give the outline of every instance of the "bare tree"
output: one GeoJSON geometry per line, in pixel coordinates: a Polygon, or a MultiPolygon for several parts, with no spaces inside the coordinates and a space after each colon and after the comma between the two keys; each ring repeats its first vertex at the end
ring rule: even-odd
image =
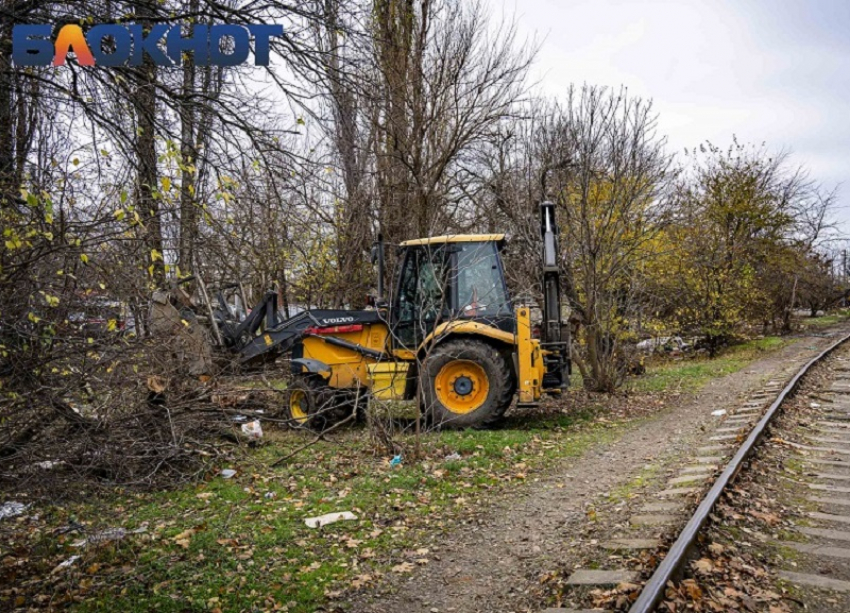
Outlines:
{"type": "Polygon", "coordinates": [[[375,31],[377,63],[381,78],[376,93],[382,105],[376,117],[378,127],[376,145],[381,226],[391,241],[443,232],[456,214],[451,194],[455,186],[453,173],[463,152],[485,137],[503,119],[513,113],[525,90],[525,77],[534,53],[533,47],[519,50],[514,27],[508,23],[494,29],[485,21],[482,4],[463,4],[454,0],[429,0],[418,5],[394,0],[383,0],[376,5],[375,31]]]}
{"type": "Polygon", "coordinates": [[[656,135],[656,119],[651,104],[631,96],[624,89],[618,92],[591,86],[569,90],[566,103],[554,117],[541,147],[555,153],[552,164],[542,169],[549,174],[549,195],[556,199],[562,213],[562,246],[566,275],[566,293],[580,327],[580,346],[575,358],[588,389],[610,391],[617,387],[626,373],[621,341],[629,333],[643,287],[640,281],[641,265],[650,255],[649,244],[660,228],[667,210],[664,190],[670,178],[670,158],[664,150],[664,139],[656,135]]]}

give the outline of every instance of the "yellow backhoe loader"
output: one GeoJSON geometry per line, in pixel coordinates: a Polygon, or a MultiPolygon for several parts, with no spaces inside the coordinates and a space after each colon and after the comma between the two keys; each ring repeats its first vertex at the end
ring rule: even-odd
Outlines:
{"type": "Polygon", "coordinates": [[[506,238],[500,234],[440,236],[407,241],[399,245],[398,273],[389,300],[383,301],[384,244],[380,240],[373,251],[378,268],[378,299],[373,310],[308,310],[280,323],[272,321],[254,334],[234,335],[247,341],[237,346],[244,362],[258,359],[270,352],[291,354],[292,382],[289,388],[287,408],[292,419],[306,426],[326,425],[335,407],[344,406],[346,400],[368,394],[379,400],[418,400],[423,413],[435,427],[461,428],[490,426],[500,419],[516,395],[519,405],[533,405],[545,394],[560,394],[567,384],[570,368],[568,332],[562,322],[558,257],[558,232],[552,203],[540,204],[543,251],[543,284],[542,321],[538,329],[532,327],[530,305],[513,305],[507,289],[500,254],[506,238]]]}

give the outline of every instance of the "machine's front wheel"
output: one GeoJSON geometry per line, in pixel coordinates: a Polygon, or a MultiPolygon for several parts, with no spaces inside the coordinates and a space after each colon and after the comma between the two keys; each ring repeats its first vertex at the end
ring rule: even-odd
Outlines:
{"type": "Polygon", "coordinates": [[[452,428],[483,427],[492,425],[501,418],[509,406],[513,396],[512,372],[505,358],[496,348],[484,342],[472,339],[449,341],[435,348],[425,359],[422,395],[423,409],[430,422],[437,427],[452,428]]]}
{"type": "Polygon", "coordinates": [[[307,377],[299,376],[294,378],[289,386],[286,404],[289,418],[293,427],[307,428],[318,431],[326,429],[329,425],[337,421],[337,400],[333,390],[319,377],[307,377]]]}

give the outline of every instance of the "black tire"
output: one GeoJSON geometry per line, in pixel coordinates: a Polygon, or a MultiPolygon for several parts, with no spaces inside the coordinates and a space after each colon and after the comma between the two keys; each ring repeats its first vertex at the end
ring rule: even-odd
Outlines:
{"type": "Polygon", "coordinates": [[[367,396],[368,390],[364,389],[359,392],[348,389],[340,389],[334,390],[334,423],[341,420],[350,418],[353,423],[364,423],[366,417],[365,412],[367,404],[367,396]]]}
{"type": "Polygon", "coordinates": [[[323,379],[317,376],[296,376],[288,387],[288,393],[286,399],[286,407],[287,417],[291,420],[290,425],[295,428],[307,428],[319,432],[323,431],[341,419],[338,414],[339,404],[336,400],[336,395],[323,379]]]}
{"type": "Polygon", "coordinates": [[[445,342],[434,349],[425,359],[421,384],[422,411],[431,425],[438,428],[458,429],[491,427],[499,421],[510,406],[516,386],[511,368],[504,356],[493,346],[483,341],[471,339],[459,339],[445,342]],[[482,385],[478,388],[480,396],[476,398],[475,377],[467,377],[464,373],[464,365],[487,378],[486,394],[482,385]],[[446,373],[452,371],[461,373],[447,391],[445,381],[452,378],[446,373]],[[456,407],[451,407],[452,401],[450,394],[458,401],[456,407]],[[475,370],[474,366],[480,367],[480,371],[475,370]]]}

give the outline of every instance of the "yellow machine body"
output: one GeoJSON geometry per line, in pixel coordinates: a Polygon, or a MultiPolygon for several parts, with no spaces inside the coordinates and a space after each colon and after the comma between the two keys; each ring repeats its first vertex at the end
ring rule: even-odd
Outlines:
{"type": "MultiPolygon", "coordinates": [[[[352,349],[331,344],[324,340],[324,335],[316,335],[303,338],[303,357],[319,361],[331,368],[327,382],[330,387],[337,389],[356,389],[360,387],[369,387],[368,365],[379,361],[352,349]]],[[[333,333],[333,337],[370,349],[381,351],[385,349],[389,333],[388,326],[382,322],[375,324],[364,324],[361,331],[333,333]]],[[[327,373],[318,373],[323,377],[327,373]]]]}
{"type": "Polygon", "coordinates": [[[360,331],[332,333],[334,337],[370,350],[384,352],[385,357],[379,358],[368,356],[356,350],[327,343],[320,334],[303,338],[303,357],[321,362],[329,367],[328,371],[316,373],[326,379],[330,388],[353,390],[366,387],[381,399],[401,399],[399,390],[411,390],[406,381],[407,375],[414,372],[409,365],[424,357],[436,344],[460,337],[482,339],[493,345],[511,351],[515,372],[505,374],[515,377],[518,401],[523,404],[535,403],[544,392],[542,384],[545,368],[539,340],[532,338],[529,308],[521,305],[515,309],[517,332],[512,334],[480,322],[458,320],[441,324],[415,350],[403,349],[388,350],[389,329],[385,323],[365,324],[360,331]]]}

